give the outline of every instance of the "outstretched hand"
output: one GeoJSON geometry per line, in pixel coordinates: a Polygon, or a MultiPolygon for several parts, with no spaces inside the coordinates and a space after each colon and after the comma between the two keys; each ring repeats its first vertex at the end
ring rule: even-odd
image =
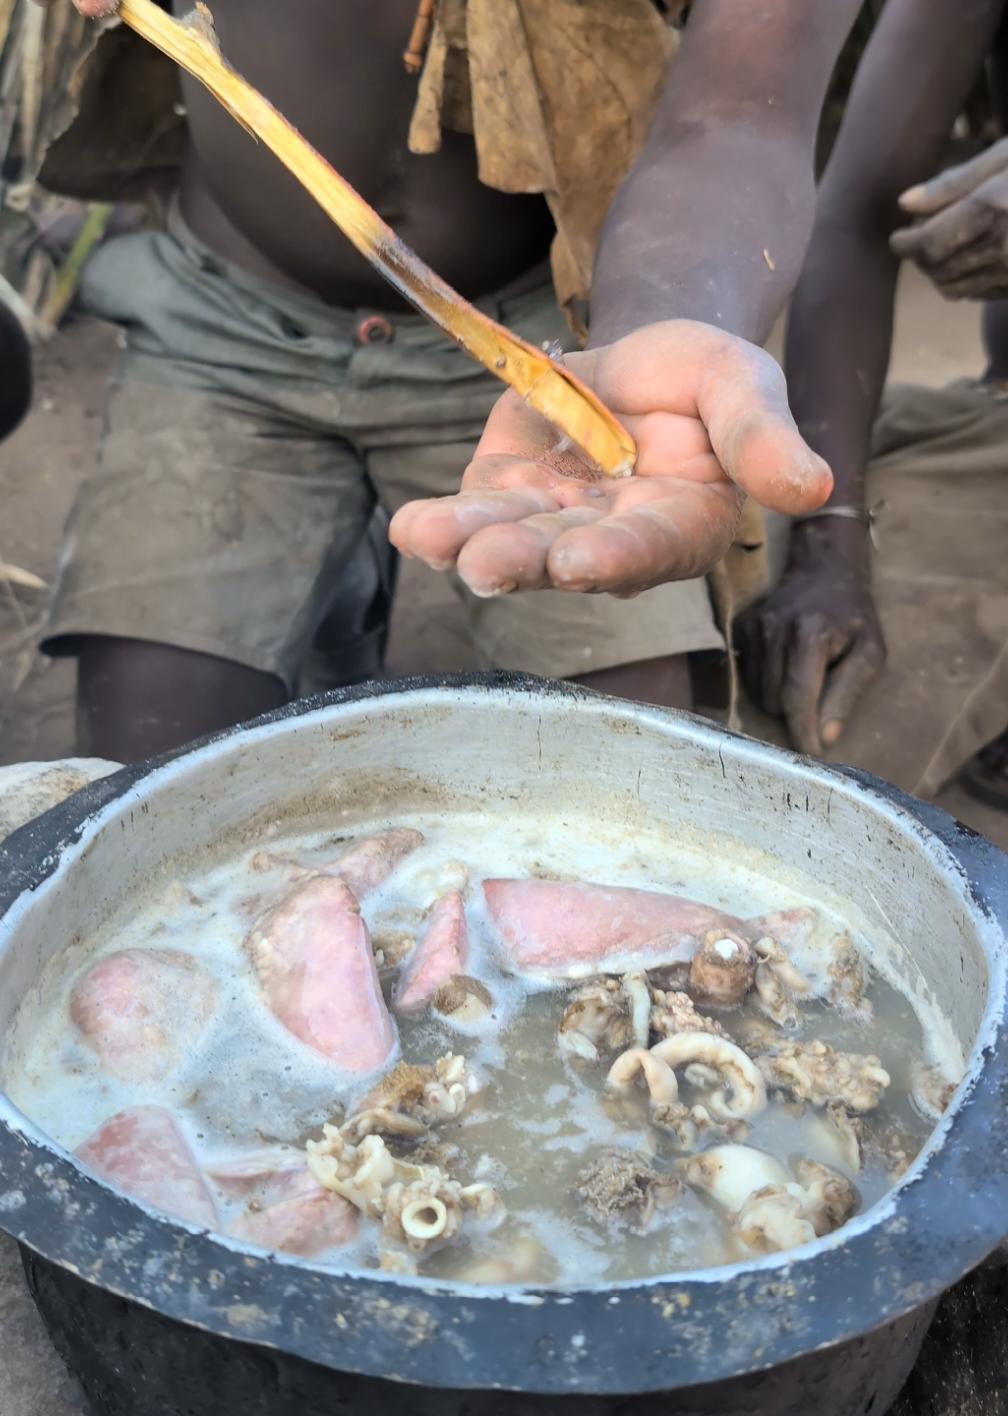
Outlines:
{"type": "Polygon", "coordinates": [[[453,566],[474,594],[485,596],[538,588],[631,595],[663,582],[700,576],[717,564],[732,542],[745,492],[768,508],[795,515],[818,508],[828,496],[833,482],[826,464],[802,440],[788,410],[784,377],[773,359],[757,347],[705,324],[675,320],[643,327],[608,346],[567,356],[568,366],[597,393],[636,438],[639,452],[634,476],[615,480],[593,472],[574,451],[561,447],[556,430],[510,390],[496,403],[458,495],[406,504],[394,517],[389,535],[399,550],[442,570],[453,566]]]}
{"type": "Polygon", "coordinates": [[[889,240],[892,249],[900,258],[913,260],[934,282],[942,294],[951,299],[990,299],[1008,296],[1008,139],[1002,139],[968,162],[947,169],[933,179],[907,191],[900,198],[900,206],[915,222],[894,232],[889,240]]]}

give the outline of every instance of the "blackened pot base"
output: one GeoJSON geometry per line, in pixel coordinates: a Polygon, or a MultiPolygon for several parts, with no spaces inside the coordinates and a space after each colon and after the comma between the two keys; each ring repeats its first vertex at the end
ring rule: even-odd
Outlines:
{"type": "MultiPolygon", "coordinates": [[[[936,1306],[928,1304],[882,1330],[758,1373],[677,1391],[625,1396],[562,1396],[499,1391],[435,1389],[336,1372],[273,1349],[238,1343],[166,1318],[152,1310],[114,1296],[23,1250],[28,1285],[58,1352],[78,1378],[97,1416],[632,1416],[751,1416],[755,1412],[786,1416],[885,1416],[908,1377],[936,1306]]],[[[488,1327],[486,1342],[494,1343],[494,1331],[488,1327]]]]}

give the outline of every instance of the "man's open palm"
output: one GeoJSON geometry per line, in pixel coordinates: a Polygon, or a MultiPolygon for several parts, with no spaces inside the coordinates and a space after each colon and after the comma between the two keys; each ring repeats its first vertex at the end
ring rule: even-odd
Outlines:
{"type": "Polygon", "coordinates": [[[406,504],[393,518],[390,535],[398,549],[441,570],[455,565],[463,581],[479,596],[541,588],[633,594],[659,583],[703,575],[719,561],[732,542],[745,492],[766,507],[795,515],[823,504],[833,485],[827,465],[803,442],[789,413],[783,375],[773,359],[755,346],[702,323],[667,321],[642,328],[608,346],[568,356],[567,362],[625,424],[637,441],[639,453],[634,476],[616,481],[590,471],[575,451],[563,448],[556,430],[510,391],[494,407],[458,495],[406,504]]]}

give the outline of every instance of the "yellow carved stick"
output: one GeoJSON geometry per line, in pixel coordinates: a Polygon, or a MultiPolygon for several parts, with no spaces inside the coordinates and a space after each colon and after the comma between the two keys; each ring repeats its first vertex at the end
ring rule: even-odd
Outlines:
{"type": "Polygon", "coordinates": [[[418,258],[363,199],[259,92],[224,62],[215,37],[210,11],[202,3],[183,21],[174,20],[150,0],[122,0],[118,12],[123,21],[203,84],[237,121],[275,153],[361,253],[380,271],[393,287],[485,367],[506,382],[577,445],[594,465],[612,477],[630,474],[637,454],[634,439],[594,393],[569,371],[474,308],[418,258]]]}

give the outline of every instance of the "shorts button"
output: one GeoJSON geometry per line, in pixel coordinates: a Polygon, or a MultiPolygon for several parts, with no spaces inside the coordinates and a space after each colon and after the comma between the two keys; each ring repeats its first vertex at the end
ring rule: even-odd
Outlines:
{"type": "Polygon", "coordinates": [[[355,334],[356,341],[359,345],[384,344],[391,343],[396,333],[394,327],[388,319],[379,315],[372,315],[363,319],[358,323],[355,334]]]}

